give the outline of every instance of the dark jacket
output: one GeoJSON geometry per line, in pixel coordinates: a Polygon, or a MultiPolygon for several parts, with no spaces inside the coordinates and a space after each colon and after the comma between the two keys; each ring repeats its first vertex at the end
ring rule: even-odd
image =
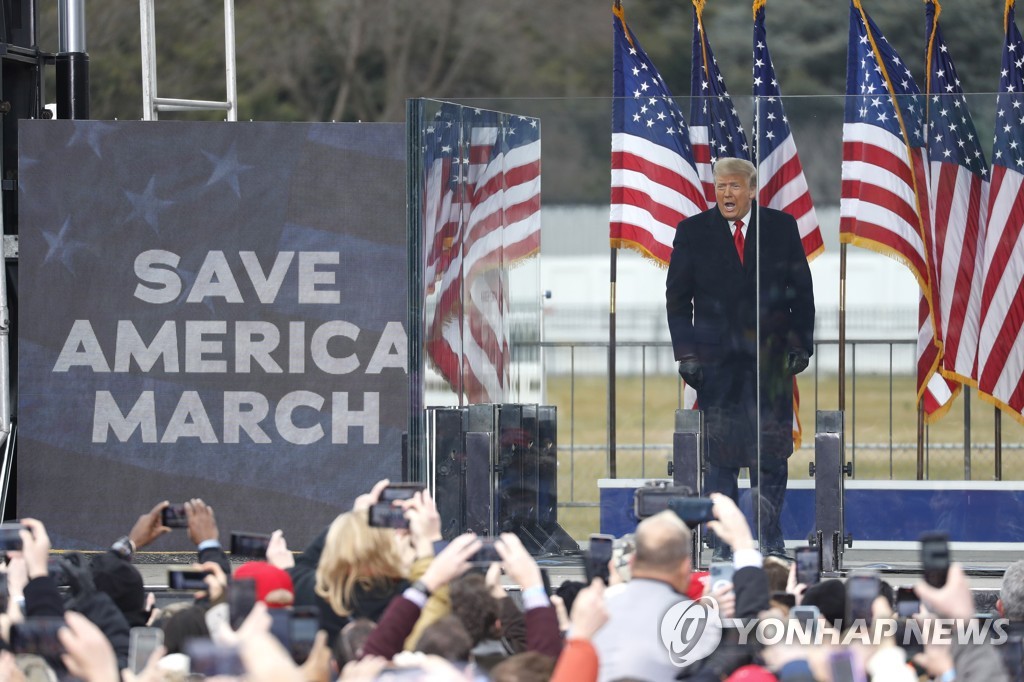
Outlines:
{"type": "Polygon", "coordinates": [[[761,389],[762,456],[784,458],[792,454],[792,380],[785,363],[789,351],[799,349],[813,353],[814,302],[811,276],[795,220],[785,213],[753,204],[745,242],[743,262],[739,262],[729,224],[716,207],[681,222],[677,229],[666,282],[666,310],[675,358],[696,355],[703,368],[703,387],[698,390],[698,406],[704,411],[709,454],[719,466],[748,466],[754,462],[757,442],[757,379],[761,389]],[[760,376],[755,373],[760,351],[760,376]],[[758,259],[760,288],[758,292],[758,259]]]}

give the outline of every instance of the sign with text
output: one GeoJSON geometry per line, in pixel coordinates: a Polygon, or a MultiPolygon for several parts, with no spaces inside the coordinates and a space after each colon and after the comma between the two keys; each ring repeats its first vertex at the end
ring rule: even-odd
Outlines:
{"type": "MultiPolygon", "coordinates": [[[[266,533],[283,528],[293,548],[300,548],[378,479],[400,477],[401,435],[407,424],[407,261],[405,216],[405,130],[403,124],[337,124],[24,121],[21,126],[20,197],[18,514],[43,520],[55,547],[85,549],[107,547],[157,502],[201,498],[213,506],[223,539],[232,529],[266,533]]],[[[180,530],[146,549],[178,550],[192,547],[180,530]]]]}

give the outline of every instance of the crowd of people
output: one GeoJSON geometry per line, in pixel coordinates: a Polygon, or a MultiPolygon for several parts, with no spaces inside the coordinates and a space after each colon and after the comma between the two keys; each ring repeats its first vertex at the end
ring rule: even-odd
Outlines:
{"type": "Polygon", "coordinates": [[[687,680],[706,682],[879,682],[1020,680],[1020,638],[1024,628],[1024,560],[1008,567],[991,619],[978,612],[962,567],[952,563],[941,588],[920,581],[913,588],[922,605],[913,614],[895,615],[891,588],[881,581],[867,618],[852,619],[847,586],[835,579],[800,585],[791,564],[761,556],[744,515],[729,497],[715,493],[709,530],[732,550],[732,578],[713,581],[693,568],[691,529],[669,510],[639,523],[625,564],[613,559],[607,580],[549,586],[541,568],[513,533],[493,540],[497,561],[482,563],[489,540],[466,534],[444,543],[437,509],[427,490],[393,503],[407,522],[407,530],[370,526],[369,513],[389,484],[382,480],[296,555],[280,531],[273,533],[264,558],[233,567],[223,547],[213,508],[198,498],[185,503],[189,538],[196,544],[203,587],[179,602],[156,605],[133,561],[136,553],[170,530],[163,522],[164,501],[145,514],[108,551],[91,556],[64,552],[55,561],[43,522],[22,518],[21,549],[8,551],[4,569],[8,603],[0,621],[0,680],[168,681],[210,678],[278,681],[465,680],[585,682],[687,680]],[[162,643],[140,662],[135,628],[158,629],[162,643]],[[251,581],[256,599],[240,614],[234,596],[242,581],[251,581]],[[999,623],[981,636],[956,636],[959,627],[980,622],[999,623]],[[770,635],[768,624],[783,632],[810,608],[812,620],[800,620],[796,638],[770,635]],[[298,646],[301,622],[314,623],[307,647],[298,646]],[[907,629],[933,634],[910,642],[907,629]],[[44,623],[58,623],[48,643],[44,623]],[[33,654],[22,653],[28,633],[33,654]]]}

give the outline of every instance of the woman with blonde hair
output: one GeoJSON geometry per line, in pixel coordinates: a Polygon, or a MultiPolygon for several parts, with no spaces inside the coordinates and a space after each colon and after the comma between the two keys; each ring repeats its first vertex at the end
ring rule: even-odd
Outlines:
{"type": "Polygon", "coordinates": [[[352,511],[339,515],[295,560],[294,566],[289,570],[295,586],[295,606],[314,605],[320,609],[320,628],[327,631],[331,641],[350,619],[366,618],[375,622],[379,620],[392,598],[400,594],[425,571],[433,557],[433,540],[440,540],[440,520],[429,493],[424,493],[403,504],[411,526],[408,533],[369,526],[368,511],[390,481],[385,480],[377,483],[371,492],[357,498],[352,511]]]}

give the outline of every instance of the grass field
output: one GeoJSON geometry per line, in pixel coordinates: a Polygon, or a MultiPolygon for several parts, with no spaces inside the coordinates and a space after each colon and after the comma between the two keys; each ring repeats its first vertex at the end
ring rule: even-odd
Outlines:
{"type": "MultiPolygon", "coordinates": [[[[888,376],[864,375],[847,379],[846,434],[847,460],[854,460],[856,479],[882,479],[913,480],[917,471],[917,418],[913,376],[895,376],[891,388],[888,376]]],[[[578,376],[572,382],[568,376],[547,376],[547,403],[559,407],[559,502],[598,502],[597,479],[607,477],[608,380],[604,377],[578,376]]],[[[675,411],[679,404],[678,382],[674,376],[656,376],[643,381],[638,377],[621,377],[617,383],[617,474],[619,478],[665,477],[670,456],[675,411]]],[[[964,480],[964,395],[959,396],[946,416],[926,429],[925,478],[932,480],[964,480]]],[[[813,460],[815,409],[836,410],[838,405],[837,377],[822,377],[817,388],[817,406],[812,375],[800,381],[804,445],[790,460],[790,479],[808,479],[808,463],[813,460]]],[[[994,480],[994,408],[971,392],[971,480],[994,480]]],[[[1024,427],[1009,416],[1002,415],[1002,480],[1024,480],[1024,427]]],[[[598,530],[599,511],[591,506],[560,509],[559,519],[575,538],[598,530]]]]}

